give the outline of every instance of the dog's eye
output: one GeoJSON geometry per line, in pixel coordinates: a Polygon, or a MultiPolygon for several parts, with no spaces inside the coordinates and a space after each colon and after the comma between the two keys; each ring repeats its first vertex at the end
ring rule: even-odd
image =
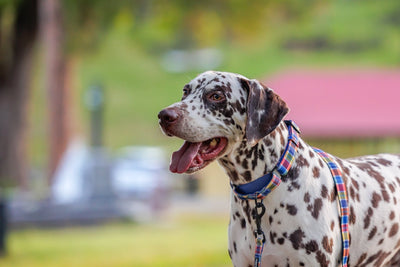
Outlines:
{"type": "Polygon", "coordinates": [[[182,99],[185,99],[183,98],[187,97],[188,93],[189,95],[189,90],[186,88],[184,88],[183,91],[183,95],[182,99]]]}
{"type": "Polygon", "coordinates": [[[211,93],[208,97],[208,99],[212,101],[213,102],[221,102],[225,100],[225,97],[223,93],[221,92],[215,92],[211,93]]]}

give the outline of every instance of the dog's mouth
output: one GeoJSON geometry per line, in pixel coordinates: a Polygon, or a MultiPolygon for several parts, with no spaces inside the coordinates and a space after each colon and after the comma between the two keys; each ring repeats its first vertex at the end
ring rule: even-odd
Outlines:
{"type": "Polygon", "coordinates": [[[194,172],[203,168],[223,153],[226,147],[228,142],[227,138],[221,137],[217,137],[201,142],[194,142],[185,141],[181,148],[177,151],[173,153],[170,166],[170,171],[174,173],[190,173],[194,172]]]}

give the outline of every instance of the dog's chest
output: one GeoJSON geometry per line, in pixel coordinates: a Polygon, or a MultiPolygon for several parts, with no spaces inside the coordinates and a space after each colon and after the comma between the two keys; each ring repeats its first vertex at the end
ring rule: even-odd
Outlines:
{"type": "MultiPolygon", "coordinates": [[[[300,182],[301,175],[314,179],[309,167],[292,170],[282,181],[281,185],[264,200],[266,211],[262,219],[262,226],[266,239],[263,256],[263,266],[279,266],[283,263],[293,266],[319,266],[319,261],[327,263],[334,253],[339,256],[340,244],[340,234],[337,203],[331,200],[330,194],[334,194],[334,184],[331,178],[323,183],[305,179],[305,183],[315,184],[310,186],[300,182]],[[265,265],[268,261],[269,265],[265,265]]],[[[252,266],[254,261],[255,239],[254,231],[256,227],[253,216],[255,205],[254,200],[241,200],[232,194],[231,217],[229,229],[229,252],[235,266],[252,266]]],[[[320,175],[330,176],[329,171],[320,170],[320,175]]]]}
{"type": "MultiPolygon", "coordinates": [[[[265,199],[266,213],[263,218],[262,224],[266,237],[266,243],[263,255],[264,266],[331,266],[332,262],[340,263],[341,257],[341,238],[337,199],[333,180],[328,168],[319,161],[318,157],[309,153],[310,157],[299,158],[304,163],[301,168],[294,168],[288,176],[283,178],[280,187],[265,199]]],[[[392,174],[399,173],[400,164],[398,156],[380,155],[345,161],[338,159],[348,191],[350,208],[349,225],[351,237],[357,240],[356,244],[350,242],[350,263],[353,265],[359,262],[378,261],[382,263],[386,262],[400,247],[399,239],[400,235],[399,225],[400,219],[400,177],[392,174]]],[[[252,216],[255,204],[251,201],[243,201],[232,195],[231,218],[229,229],[229,252],[235,266],[251,266],[254,260],[255,238],[254,234],[255,224],[252,216]]]]}

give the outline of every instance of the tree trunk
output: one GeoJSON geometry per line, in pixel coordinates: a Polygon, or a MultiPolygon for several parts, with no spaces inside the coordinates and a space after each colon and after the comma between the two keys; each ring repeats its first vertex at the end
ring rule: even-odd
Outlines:
{"type": "Polygon", "coordinates": [[[26,111],[30,82],[30,76],[35,39],[37,32],[37,0],[20,1],[16,11],[14,26],[12,31],[11,44],[6,51],[0,51],[2,55],[10,54],[9,58],[1,58],[0,81],[0,182],[0,186],[15,185],[17,182],[21,187],[26,189],[27,185],[27,163],[25,129],[26,129],[26,111]]]}
{"type": "Polygon", "coordinates": [[[44,49],[45,63],[45,87],[48,95],[49,117],[49,168],[48,181],[51,185],[54,173],[67,146],[69,137],[67,114],[67,104],[66,71],[66,63],[64,49],[64,34],[62,12],[61,1],[57,0],[42,0],[40,3],[40,15],[41,21],[40,26],[44,49]]]}
{"type": "MultiPolygon", "coordinates": [[[[1,43],[0,50],[0,162],[0,255],[6,254],[6,237],[7,223],[6,200],[3,188],[9,186],[18,184],[20,188],[27,189],[28,186],[26,142],[25,132],[26,126],[26,111],[30,82],[30,75],[32,67],[32,59],[34,48],[35,39],[37,34],[37,20],[38,16],[37,7],[37,0],[23,0],[18,2],[15,11],[15,18],[13,26],[9,30],[9,34],[5,35],[4,32],[0,32],[1,43]],[[8,42],[5,46],[4,38],[8,38],[8,42]]],[[[4,10],[0,10],[0,16],[3,15],[4,10]]]]}

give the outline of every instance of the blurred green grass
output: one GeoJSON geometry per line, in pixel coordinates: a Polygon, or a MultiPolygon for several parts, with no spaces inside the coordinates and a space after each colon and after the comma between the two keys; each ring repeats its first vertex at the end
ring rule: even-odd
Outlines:
{"type": "Polygon", "coordinates": [[[7,258],[0,258],[0,267],[45,267],[62,266],[103,267],[108,266],[112,267],[133,266],[137,267],[152,266],[169,266],[218,267],[231,266],[227,248],[227,218],[201,216],[181,219],[176,222],[157,224],[138,225],[131,223],[117,223],[93,227],[83,227],[63,229],[29,230],[12,231],[9,237],[9,252],[7,258]]]}

